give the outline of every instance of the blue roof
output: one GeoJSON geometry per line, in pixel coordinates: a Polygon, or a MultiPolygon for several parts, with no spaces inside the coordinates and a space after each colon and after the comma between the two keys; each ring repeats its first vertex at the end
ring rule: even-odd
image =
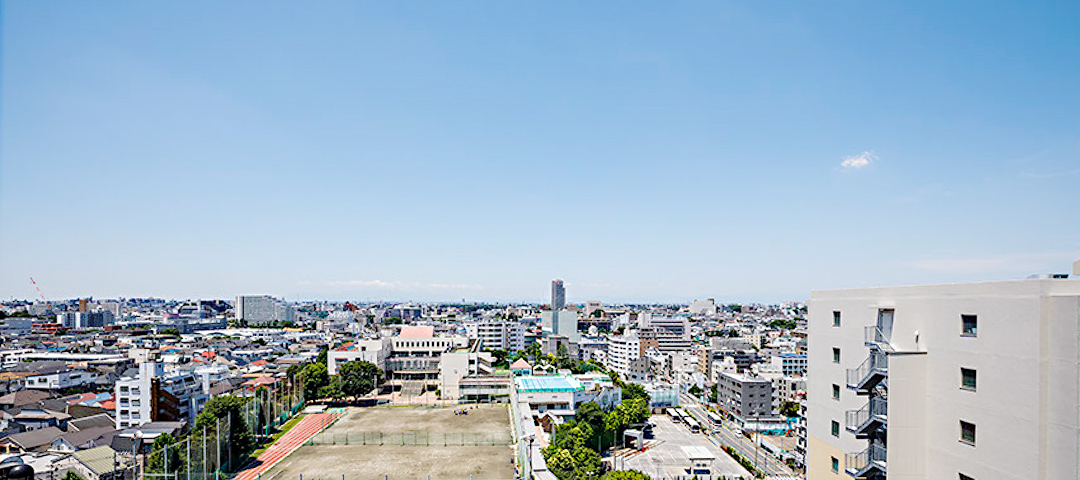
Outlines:
{"type": "Polygon", "coordinates": [[[806,355],[805,354],[785,353],[781,353],[779,356],[783,358],[802,357],[806,357],[806,355]]]}
{"type": "Polygon", "coordinates": [[[571,377],[557,376],[522,376],[515,379],[517,387],[520,392],[567,392],[584,390],[579,381],[571,377]]]}

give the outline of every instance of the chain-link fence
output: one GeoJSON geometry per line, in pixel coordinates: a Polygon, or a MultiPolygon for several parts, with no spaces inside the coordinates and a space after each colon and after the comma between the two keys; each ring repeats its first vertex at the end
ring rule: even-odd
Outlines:
{"type": "Polygon", "coordinates": [[[140,477],[149,480],[210,480],[225,477],[240,456],[248,452],[234,452],[230,444],[228,434],[231,421],[226,417],[223,422],[219,422],[212,428],[203,427],[194,429],[191,434],[178,441],[144,455],[140,467],[140,477]]]}
{"type": "Polygon", "coordinates": [[[362,445],[395,446],[416,446],[420,447],[431,446],[445,447],[450,446],[508,446],[513,442],[509,434],[498,432],[449,432],[401,431],[399,432],[324,432],[319,434],[307,441],[305,445],[362,445]]]}
{"type": "Polygon", "coordinates": [[[272,441],[271,436],[279,426],[283,425],[304,408],[301,383],[287,383],[277,390],[259,389],[243,403],[238,416],[226,415],[212,424],[195,427],[185,436],[166,446],[140,456],[139,468],[140,478],[147,480],[215,480],[228,477],[228,474],[248,463],[250,450],[241,451],[240,446],[230,443],[230,431],[234,436],[241,432],[234,431],[233,421],[241,422],[254,439],[253,448],[272,441]]]}

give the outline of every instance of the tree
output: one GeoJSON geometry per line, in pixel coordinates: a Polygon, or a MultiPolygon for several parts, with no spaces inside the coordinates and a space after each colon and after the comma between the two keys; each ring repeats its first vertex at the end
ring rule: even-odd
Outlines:
{"type": "Polygon", "coordinates": [[[579,406],[575,417],[577,422],[589,426],[591,430],[592,434],[586,442],[586,446],[592,448],[603,449],[606,442],[605,436],[606,430],[606,414],[598,404],[594,402],[587,402],[579,406]]]}
{"type": "Polygon", "coordinates": [[[328,364],[328,349],[322,349],[317,357],[316,362],[321,364],[325,366],[328,364]]]}
{"type": "Polygon", "coordinates": [[[85,479],[73,470],[68,470],[66,474],[62,478],[62,480],[85,480],[85,479]]]}
{"type": "Polygon", "coordinates": [[[796,402],[788,401],[784,401],[779,412],[783,415],[790,418],[799,416],[799,404],[796,402]]]}
{"type": "Polygon", "coordinates": [[[610,471],[601,476],[599,480],[651,480],[651,477],[637,470],[616,470],[614,471],[610,471]]]}
{"type": "Polygon", "coordinates": [[[590,316],[595,318],[599,318],[603,317],[604,313],[604,311],[600,309],[595,309],[590,315],[590,316]]]}
{"type": "Polygon", "coordinates": [[[500,349],[495,349],[490,352],[494,358],[494,362],[493,363],[495,368],[509,368],[509,364],[510,353],[508,350],[500,349]]]}
{"type": "Polygon", "coordinates": [[[633,383],[627,383],[623,388],[622,395],[623,401],[639,398],[644,398],[648,404],[649,400],[649,395],[641,385],[633,383]]]}
{"type": "Polygon", "coordinates": [[[700,397],[700,396],[702,392],[701,388],[697,385],[696,384],[692,386],[691,386],[689,390],[689,393],[695,396],[700,397]]]}
{"type": "Polygon", "coordinates": [[[320,387],[317,392],[317,398],[331,398],[338,399],[345,396],[340,387],[340,376],[336,375],[330,378],[327,384],[320,387]]]}
{"type": "Polygon", "coordinates": [[[319,392],[321,388],[329,385],[330,381],[326,365],[322,363],[314,363],[306,366],[302,372],[303,385],[305,398],[309,400],[313,400],[319,398],[319,392]]]}
{"type": "Polygon", "coordinates": [[[233,453],[247,453],[253,445],[253,436],[244,418],[243,412],[247,399],[230,395],[221,395],[210,399],[196,418],[196,430],[205,427],[209,430],[215,431],[219,424],[224,428],[228,425],[228,440],[232,447],[233,453]]]}
{"type": "Polygon", "coordinates": [[[539,342],[534,342],[526,347],[526,351],[528,354],[531,363],[535,363],[539,358],[541,354],[541,346],[539,342]]]}
{"type": "Polygon", "coordinates": [[[167,328],[162,330],[161,330],[160,334],[162,335],[173,336],[180,336],[180,333],[178,329],[174,328],[167,328]]]}
{"type": "Polygon", "coordinates": [[[377,386],[381,372],[376,365],[369,362],[359,360],[355,360],[344,363],[339,369],[340,385],[341,392],[346,396],[358,396],[367,394],[377,386]]]}
{"type": "Polygon", "coordinates": [[[186,460],[181,458],[181,449],[178,445],[174,445],[176,439],[171,435],[167,433],[163,433],[156,438],[152,446],[151,454],[148,461],[147,467],[151,472],[178,471],[184,469],[187,463],[186,460]]]}

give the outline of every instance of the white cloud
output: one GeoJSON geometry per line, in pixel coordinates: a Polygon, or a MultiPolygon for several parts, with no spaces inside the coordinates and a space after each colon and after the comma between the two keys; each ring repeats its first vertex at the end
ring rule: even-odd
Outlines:
{"type": "Polygon", "coordinates": [[[845,169],[862,169],[878,158],[873,153],[865,151],[858,155],[845,157],[840,165],[845,169]]]}

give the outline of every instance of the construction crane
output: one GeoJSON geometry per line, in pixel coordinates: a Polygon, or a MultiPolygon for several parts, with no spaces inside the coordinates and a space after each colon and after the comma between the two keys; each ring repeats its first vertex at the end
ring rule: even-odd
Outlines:
{"type": "Polygon", "coordinates": [[[40,288],[36,282],[31,276],[30,279],[42,300],[45,303],[46,307],[46,311],[51,310],[51,307],[49,303],[45,298],[40,288]]]}

